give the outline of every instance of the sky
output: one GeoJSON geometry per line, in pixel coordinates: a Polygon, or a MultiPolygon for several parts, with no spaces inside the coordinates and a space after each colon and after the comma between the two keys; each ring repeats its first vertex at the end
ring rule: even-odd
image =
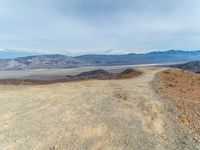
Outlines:
{"type": "Polygon", "coordinates": [[[5,51],[6,49],[18,51],[27,51],[36,53],[61,53],[69,55],[77,55],[94,53],[96,54],[113,53],[117,54],[134,52],[139,53],[147,52],[155,50],[179,49],[186,50],[193,50],[200,49],[200,0],[26,0],[0,0],[0,51],[5,51]]]}

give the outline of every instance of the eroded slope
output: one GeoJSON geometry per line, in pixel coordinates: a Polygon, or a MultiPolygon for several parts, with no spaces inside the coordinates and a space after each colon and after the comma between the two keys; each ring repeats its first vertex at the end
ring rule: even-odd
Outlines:
{"type": "Polygon", "coordinates": [[[199,139],[200,135],[200,74],[198,74],[186,71],[179,69],[170,69],[158,74],[157,82],[157,86],[160,93],[164,94],[169,99],[172,104],[176,106],[176,112],[180,120],[180,122],[189,127],[191,132],[197,136],[199,136],[195,138],[199,139]]]}

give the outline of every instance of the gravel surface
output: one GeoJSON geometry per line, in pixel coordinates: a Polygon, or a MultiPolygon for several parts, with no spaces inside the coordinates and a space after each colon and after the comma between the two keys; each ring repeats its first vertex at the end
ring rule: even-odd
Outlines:
{"type": "Polygon", "coordinates": [[[154,78],[156,73],[165,69],[163,68],[144,67],[139,69],[144,72],[140,77],[118,80],[94,80],[46,85],[0,85],[0,149],[29,150],[63,150],[67,149],[78,150],[88,150],[92,149],[97,150],[103,149],[114,150],[181,150],[187,149],[191,150],[200,149],[199,145],[187,131],[184,125],[180,124],[177,117],[174,113],[174,108],[154,91],[151,83],[154,78]]]}
{"type": "Polygon", "coordinates": [[[188,71],[186,71],[179,69],[169,69],[158,74],[156,80],[158,92],[162,94],[166,97],[166,100],[176,107],[176,114],[178,117],[180,122],[189,128],[190,132],[193,134],[195,139],[200,142],[200,74],[193,73],[188,71]]]}

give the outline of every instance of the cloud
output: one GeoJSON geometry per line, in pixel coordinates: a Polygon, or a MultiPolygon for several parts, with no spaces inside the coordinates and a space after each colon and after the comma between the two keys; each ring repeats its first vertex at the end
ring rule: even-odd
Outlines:
{"type": "Polygon", "coordinates": [[[31,1],[17,0],[0,0],[0,48],[17,49],[21,49],[29,51],[38,51],[48,53],[65,53],[75,55],[87,53],[96,53],[103,52],[109,49],[119,52],[119,51],[124,52],[130,51],[135,52],[142,52],[151,50],[176,49],[199,49],[200,45],[199,41],[200,23],[200,2],[196,0],[167,0],[163,1],[153,0],[72,0],[37,0],[31,1]]]}

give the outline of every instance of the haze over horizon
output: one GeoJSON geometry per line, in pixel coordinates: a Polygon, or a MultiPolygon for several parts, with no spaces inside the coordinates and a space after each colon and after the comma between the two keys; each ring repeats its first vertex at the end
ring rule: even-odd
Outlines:
{"type": "Polygon", "coordinates": [[[18,51],[26,51],[36,53],[59,53],[71,55],[78,55],[92,53],[102,54],[103,53],[114,53],[118,54],[129,53],[139,53],[148,52],[152,50],[162,50],[173,49],[194,50],[200,48],[200,28],[200,10],[198,9],[200,6],[200,1],[194,0],[167,0],[163,1],[153,0],[100,0],[42,0],[26,1],[20,0],[16,1],[12,0],[0,0],[0,50],[11,49],[18,51]]]}

